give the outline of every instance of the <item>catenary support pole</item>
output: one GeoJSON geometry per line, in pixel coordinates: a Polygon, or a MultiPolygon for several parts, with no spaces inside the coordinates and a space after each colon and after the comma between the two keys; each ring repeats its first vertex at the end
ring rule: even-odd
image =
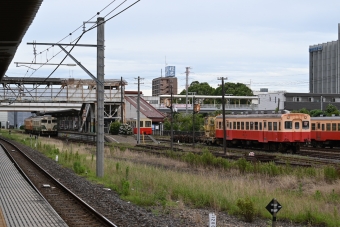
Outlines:
{"type": "Polygon", "coordinates": [[[137,104],[137,144],[140,144],[140,78],[138,75],[138,89],[137,104]]]}
{"type": "Polygon", "coordinates": [[[97,85],[97,122],[96,126],[97,142],[96,165],[96,173],[97,177],[104,177],[104,18],[98,16],[97,21],[97,44],[99,45],[97,48],[97,77],[98,81],[96,85],[97,85]]]}

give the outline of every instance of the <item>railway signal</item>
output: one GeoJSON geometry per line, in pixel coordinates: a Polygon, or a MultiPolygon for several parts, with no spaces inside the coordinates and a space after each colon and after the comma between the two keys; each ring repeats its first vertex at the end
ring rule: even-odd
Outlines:
{"type": "Polygon", "coordinates": [[[276,225],[276,215],[282,207],[280,203],[279,203],[275,198],[270,201],[270,202],[266,207],[267,210],[271,213],[273,217],[272,222],[272,227],[275,227],[276,225]]]}

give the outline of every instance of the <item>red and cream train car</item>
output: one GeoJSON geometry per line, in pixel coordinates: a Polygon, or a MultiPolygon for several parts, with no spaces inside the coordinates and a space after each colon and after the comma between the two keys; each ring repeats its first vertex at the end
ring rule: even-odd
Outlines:
{"type": "MultiPolygon", "coordinates": [[[[287,113],[283,114],[260,114],[238,115],[225,115],[226,127],[226,141],[228,147],[238,146],[243,147],[248,147],[261,148],[272,151],[289,152],[295,152],[299,150],[300,146],[309,142],[311,133],[310,122],[310,117],[308,114],[298,113],[287,113]]],[[[215,135],[217,143],[222,144],[224,136],[223,133],[223,116],[220,115],[215,118],[215,135]]]]}
{"type": "MultiPolygon", "coordinates": [[[[152,120],[148,118],[142,118],[144,119],[140,119],[140,135],[144,134],[147,135],[152,135],[152,120]]],[[[135,119],[130,119],[125,122],[128,124],[132,127],[134,135],[135,133],[136,135],[138,131],[137,126],[137,120],[135,119]]]]}
{"type": "Polygon", "coordinates": [[[311,117],[311,145],[314,147],[329,147],[331,148],[336,147],[340,147],[340,117],[311,117]]]}

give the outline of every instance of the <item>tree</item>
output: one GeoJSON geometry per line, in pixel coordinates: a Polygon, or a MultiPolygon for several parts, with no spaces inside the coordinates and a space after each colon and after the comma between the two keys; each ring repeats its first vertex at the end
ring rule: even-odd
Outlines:
{"type": "Polygon", "coordinates": [[[328,116],[332,116],[333,114],[338,116],[339,115],[339,111],[336,106],[335,106],[331,104],[329,104],[326,109],[325,112],[326,115],[328,116]]]}
{"type": "MultiPolygon", "coordinates": [[[[196,92],[196,95],[213,95],[215,90],[214,88],[210,86],[207,82],[203,82],[201,83],[197,81],[193,81],[188,88],[188,92],[196,92]]],[[[205,104],[211,103],[214,101],[211,99],[207,99],[202,102],[205,104]]],[[[186,91],[184,88],[180,94],[181,95],[186,95],[186,91]]],[[[181,103],[185,103],[185,101],[187,100],[183,99],[179,102],[181,103]]]]}
{"type": "MultiPolygon", "coordinates": [[[[185,131],[192,132],[193,128],[193,117],[192,113],[190,114],[181,113],[177,113],[174,115],[173,124],[173,129],[176,130],[181,131],[185,131]]],[[[199,131],[203,130],[204,119],[202,114],[195,114],[195,131],[199,131]]],[[[164,130],[171,130],[171,122],[169,118],[166,118],[164,121],[164,130]]]]}
{"type": "MultiPolygon", "coordinates": [[[[225,94],[236,96],[253,96],[253,93],[251,89],[244,84],[240,83],[233,83],[227,82],[229,83],[225,83],[224,86],[225,94]]],[[[214,95],[216,95],[221,96],[222,94],[222,85],[221,85],[215,89],[214,95]]],[[[248,104],[249,100],[245,99],[246,100],[240,100],[240,103],[243,104],[248,104]]],[[[239,101],[238,100],[232,99],[231,98],[230,103],[234,103],[239,101]]],[[[220,103],[223,101],[219,100],[218,99],[218,103],[220,103]]]]}
{"type": "Polygon", "coordinates": [[[310,112],[305,108],[303,108],[299,110],[299,114],[300,113],[310,114],[310,112]]]}
{"type": "Polygon", "coordinates": [[[320,116],[325,114],[322,110],[318,109],[314,109],[316,110],[311,110],[309,114],[310,114],[311,117],[320,117],[320,116]]]}

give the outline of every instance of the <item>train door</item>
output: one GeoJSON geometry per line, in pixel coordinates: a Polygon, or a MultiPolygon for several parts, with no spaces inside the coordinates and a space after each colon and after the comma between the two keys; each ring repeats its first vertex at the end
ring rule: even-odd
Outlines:
{"type": "Polygon", "coordinates": [[[263,142],[266,142],[264,143],[268,142],[268,138],[266,137],[268,137],[268,133],[267,122],[266,120],[263,120],[263,142]]]}
{"type": "Polygon", "coordinates": [[[325,130],[325,125],[320,123],[321,122],[317,122],[316,125],[317,129],[316,127],[316,141],[320,141],[322,140],[321,136],[322,136],[321,132],[325,130]]]}
{"type": "Polygon", "coordinates": [[[302,121],[299,119],[293,119],[292,124],[293,124],[293,128],[292,129],[294,137],[293,139],[296,141],[296,140],[300,141],[302,137],[302,121]]]}

